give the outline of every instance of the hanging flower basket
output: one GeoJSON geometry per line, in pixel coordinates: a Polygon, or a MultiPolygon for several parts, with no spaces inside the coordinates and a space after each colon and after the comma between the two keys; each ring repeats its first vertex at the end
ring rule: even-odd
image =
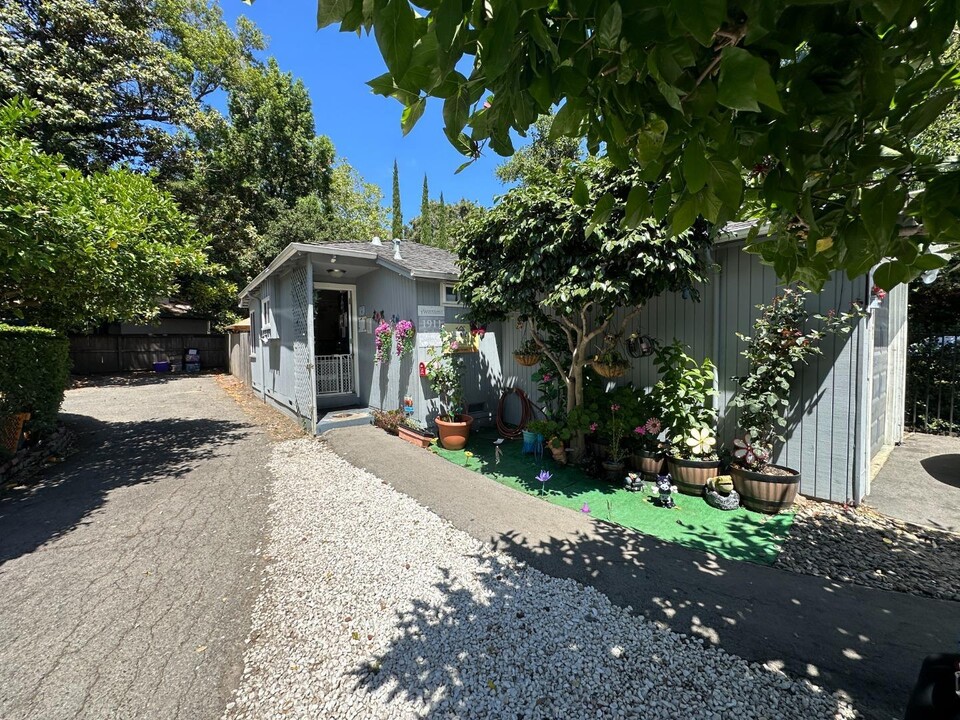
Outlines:
{"type": "Polygon", "coordinates": [[[537,353],[521,353],[515,352],[514,355],[515,360],[522,366],[533,366],[540,362],[541,358],[541,355],[537,353]]]}
{"type": "Polygon", "coordinates": [[[380,364],[388,361],[393,332],[391,326],[385,320],[379,324],[375,330],[375,351],[374,360],[375,364],[380,364]]]}
{"type": "Polygon", "coordinates": [[[413,323],[409,320],[400,320],[396,325],[394,329],[394,333],[396,341],[396,355],[399,357],[412,354],[414,347],[414,340],[416,332],[413,323]]]}
{"type": "Polygon", "coordinates": [[[611,379],[622,377],[626,372],[629,366],[625,364],[614,364],[594,361],[592,364],[593,369],[604,378],[611,379]]]}

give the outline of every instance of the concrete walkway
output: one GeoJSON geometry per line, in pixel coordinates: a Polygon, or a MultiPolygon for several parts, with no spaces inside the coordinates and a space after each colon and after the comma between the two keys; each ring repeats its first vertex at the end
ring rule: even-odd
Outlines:
{"type": "Polygon", "coordinates": [[[261,565],[258,551],[268,504],[268,474],[264,466],[271,449],[266,434],[248,424],[239,408],[209,377],[128,377],[103,379],[94,386],[68,392],[63,417],[78,435],[78,452],[61,465],[48,469],[39,486],[0,497],[0,718],[7,720],[57,720],[61,718],[218,720],[239,679],[251,605],[259,588],[261,565]]]}
{"type": "Polygon", "coordinates": [[[871,491],[864,502],[885,514],[905,521],[954,532],[960,532],[960,438],[922,434],[909,434],[901,446],[894,448],[880,471],[871,483],[871,491]]]}
{"type": "Polygon", "coordinates": [[[333,450],[356,466],[365,468],[482,541],[489,542],[551,575],[571,578],[599,589],[613,601],[666,624],[678,632],[695,635],[747,659],[776,666],[832,689],[846,692],[865,718],[900,718],[924,655],[953,649],[960,630],[960,604],[836,583],[761,566],[719,559],[592,519],[512,490],[391,437],[373,427],[338,429],[325,436],[333,450]]]}

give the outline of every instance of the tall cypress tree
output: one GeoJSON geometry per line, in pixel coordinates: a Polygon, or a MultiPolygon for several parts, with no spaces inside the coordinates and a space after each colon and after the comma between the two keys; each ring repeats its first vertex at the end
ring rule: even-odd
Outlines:
{"type": "Polygon", "coordinates": [[[401,205],[398,166],[396,159],[394,163],[393,174],[392,227],[392,238],[401,238],[403,233],[403,221],[401,205]]]}
{"type": "Polygon", "coordinates": [[[425,173],[423,183],[420,218],[421,225],[421,232],[420,243],[427,245],[434,245],[434,236],[432,224],[427,177],[425,173]]]}
{"type": "Polygon", "coordinates": [[[449,244],[449,240],[447,236],[447,210],[445,204],[443,193],[441,192],[439,200],[439,205],[438,209],[439,215],[437,222],[437,228],[435,240],[435,244],[439,247],[448,248],[449,244]]]}

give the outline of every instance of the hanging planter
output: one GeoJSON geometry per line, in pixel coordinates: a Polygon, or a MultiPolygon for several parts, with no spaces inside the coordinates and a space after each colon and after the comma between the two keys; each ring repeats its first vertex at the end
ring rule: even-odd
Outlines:
{"type": "Polygon", "coordinates": [[[533,366],[541,361],[542,353],[540,348],[532,338],[528,338],[513,353],[515,359],[521,366],[533,366]]]}
{"type": "Polygon", "coordinates": [[[629,368],[629,364],[621,354],[615,350],[609,350],[594,356],[591,363],[594,370],[602,377],[609,379],[619,378],[625,374],[629,368]]]}
{"type": "Polygon", "coordinates": [[[379,324],[375,330],[375,351],[374,360],[375,364],[380,364],[388,361],[393,332],[391,326],[384,320],[379,324]]]}
{"type": "Polygon", "coordinates": [[[414,349],[414,341],[416,333],[415,327],[411,320],[400,320],[396,325],[394,332],[396,343],[396,355],[401,358],[412,353],[414,349]]]}

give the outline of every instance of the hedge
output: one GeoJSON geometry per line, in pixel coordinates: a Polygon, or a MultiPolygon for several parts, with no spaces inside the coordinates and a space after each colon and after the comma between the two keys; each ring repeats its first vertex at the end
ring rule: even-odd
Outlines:
{"type": "Polygon", "coordinates": [[[52,431],[56,427],[57,417],[69,376],[69,340],[46,328],[10,326],[0,323],[0,413],[28,412],[32,414],[28,427],[33,431],[42,434],[52,431]]]}

